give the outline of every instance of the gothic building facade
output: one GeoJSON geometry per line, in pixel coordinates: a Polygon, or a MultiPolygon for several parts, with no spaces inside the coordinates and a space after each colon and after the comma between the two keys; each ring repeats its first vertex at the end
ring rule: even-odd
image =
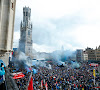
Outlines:
{"type": "Polygon", "coordinates": [[[14,28],[15,14],[16,0],[0,0],[0,59],[4,61],[7,66],[9,63],[8,64],[9,60],[8,62],[9,58],[9,54],[13,51],[13,40],[14,28]]]}
{"type": "Polygon", "coordinates": [[[31,58],[32,54],[32,29],[31,16],[31,9],[28,7],[24,7],[23,10],[23,20],[20,25],[20,35],[19,46],[19,50],[24,53],[28,56],[30,56],[31,58]]]}

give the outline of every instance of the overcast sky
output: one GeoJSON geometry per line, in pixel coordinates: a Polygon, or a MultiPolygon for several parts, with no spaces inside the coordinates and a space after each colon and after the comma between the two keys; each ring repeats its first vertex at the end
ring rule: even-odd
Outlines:
{"type": "Polygon", "coordinates": [[[95,49],[95,47],[100,45],[100,0],[17,0],[16,5],[15,27],[14,38],[14,47],[18,47],[18,44],[20,36],[20,24],[21,20],[23,20],[23,6],[30,7],[32,12],[31,15],[31,19],[33,26],[33,48],[37,51],[50,52],[61,49],[62,45],[64,48],[65,49],[70,50],[81,49],[85,49],[86,47],[90,47],[95,49]]]}

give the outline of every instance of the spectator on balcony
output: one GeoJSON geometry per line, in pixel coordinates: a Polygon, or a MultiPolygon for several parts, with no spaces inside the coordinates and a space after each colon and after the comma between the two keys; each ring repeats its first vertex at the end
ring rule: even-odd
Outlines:
{"type": "Polygon", "coordinates": [[[5,72],[3,63],[1,63],[0,68],[0,83],[4,83],[2,82],[5,81],[4,74],[5,76],[5,72]]]}

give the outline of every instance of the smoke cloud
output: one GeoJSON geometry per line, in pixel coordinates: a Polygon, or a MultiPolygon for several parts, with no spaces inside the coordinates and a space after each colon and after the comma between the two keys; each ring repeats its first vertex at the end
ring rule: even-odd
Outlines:
{"type": "Polygon", "coordinates": [[[32,60],[32,66],[34,66],[39,67],[37,66],[41,67],[45,67],[49,69],[53,69],[52,68],[50,64],[47,65],[45,61],[40,60],[36,61],[38,60],[34,60],[33,62],[32,60]]]}

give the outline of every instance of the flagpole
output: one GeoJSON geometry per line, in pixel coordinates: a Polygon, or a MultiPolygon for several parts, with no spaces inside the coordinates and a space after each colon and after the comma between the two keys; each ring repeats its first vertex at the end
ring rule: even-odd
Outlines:
{"type": "Polygon", "coordinates": [[[95,84],[95,76],[94,78],[94,86],[95,84]]]}
{"type": "Polygon", "coordinates": [[[96,77],[95,73],[95,69],[93,69],[93,73],[94,79],[94,86],[95,84],[95,77],[96,77]]]}
{"type": "Polygon", "coordinates": [[[56,90],[57,90],[57,79],[56,81],[56,90]]]}
{"type": "Polygon", "coordinates": [[[32,70],[31,73],[29,77],[28,84],[27,82],[28,85],[26,86],[27,90],[28,90],[29,82],[30,82],[32,75],[32,70]]]}

